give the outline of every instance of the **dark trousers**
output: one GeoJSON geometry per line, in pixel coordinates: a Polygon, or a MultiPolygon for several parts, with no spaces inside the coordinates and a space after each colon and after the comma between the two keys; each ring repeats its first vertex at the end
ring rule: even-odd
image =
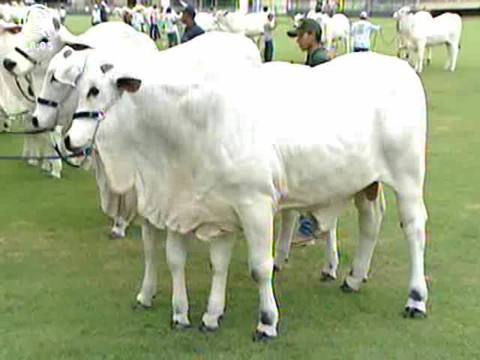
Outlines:
{"type": "Polygon", "coordinates": [[[354,48],[354,50],[352,51],[357,52],[365,52],[369,51],[369,49],[363,48],[354,48]]]}
{"type": "Polygon", "coordinates": [[[172,47],[178,44],[177,34],[174,31],[173,33],[169,33],[167,34],[168,42],[168,46],[171,47],[172,47]]]}
{"type": "Polygon", "coordinates": [[[270,41],[265,41],[264,56],[264,60],[265,62],[269,62],[272,61],[273,57],[273,52],[274,50],[273,45],[273,41],[269,40],[270,41]]]}
{"type": "Polygon", "coordinates": [[[159,37],[159,29],[157,24],[154,24],[150,25],[150,36],[152,40],[156,41],[159,37]]]}

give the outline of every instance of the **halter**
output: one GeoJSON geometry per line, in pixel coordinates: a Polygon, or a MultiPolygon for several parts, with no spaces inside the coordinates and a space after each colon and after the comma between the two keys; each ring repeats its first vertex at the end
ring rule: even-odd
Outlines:
{"type": "Polygon", "coordinates": [[[58,102],[51,100],[46,99],[39,97],[37,97],[37,102],[38,104],[48,106],[54,108],[58,108],[59,104],[58,102]]]}
{"type": "Polygon", "coordinates": [[[12,73],[14,77],[16,85],[19,91],[26,100],[31,103],[35,103],[35,100],[33,91],[31,85],[31,80],[26,74],[24,77],[28,84],[28,86],[27,91],[24,90],[21,85],[19,81],[19,77],[16,75],[12,73]]]}
{"type": "Polygon", "coordinates": [[[68,159],[64,158],[63,155],[57,145],[55,144],[54,148],[57,153],[62,159],[65,162],[69,165],[76,168],[82,167],[88,158],[94,151],[94,144],[99,127],[100,123],[105,117],[104,112],[100,111],[93,111],[89,112],[85,111],[83,112],[77,112],[72,116],[72,121],[80,118],[89,120],[96,121],[96,126],[90,144],[86,147],[74,153],[74,154],[79,153],[84,154],[85,157],[79,165],[71,163],[68,159]]]}
{"type": "Polygon", "coordinates": [[[17,52],[30,62],[35,66],[39,64],[39,62],[38,61],[34,59],[24,51],[21,49],[17,47],[16,47],[13,49],[17,52]]]}

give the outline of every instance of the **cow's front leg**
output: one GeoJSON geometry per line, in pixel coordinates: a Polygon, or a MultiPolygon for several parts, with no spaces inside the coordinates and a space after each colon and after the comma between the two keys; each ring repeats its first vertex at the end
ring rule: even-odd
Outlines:
{"type": "Polygon", "coordinates": [[[144,276],[141,289],[136,298],[138,304],[144,307],[148,308],[152,306],[152,302],[157,290],[157,280],[156,257],[155,241],[157,236],[157,231],[152,224],[151,225],[146,219],[142,227],[142,239],[144,247],[144,259],[145,261],[144,276]]]}
{"type": "Polygon", "coordinates": [[[219,327],[219,323],[224,314],[225,308],[225,297],[228,273],[228,269],[231,257],[231,254],[234,242],[232,237],[229,238],[212,240],[210,247],[210,259],[212,271],[213,272],[211,289],[208,304],[207,311],[202,318],[202,323],[200,327],[201,331],[214,331],[219,327]]]}
{"type": "Polygon", "coordinates": [[[288,260],[290,249],[292,237],[294,236],[299,215],[298,211],[292,210],[283,210],[280,215],[280,229],[278,237],[276,241],[275,248],[275,258],[274,265],[276,270],[280,270],[283,266],[288,260]]]}
{"type": "Polygon", "coordinates": [[[266,340],[277,336],[278,311],[274,295],[272,283],[273,267],[273,258],[272,254],[273,240],[273,208],[271,200],[267,197],[263,196],[244,203],[238,210],[239,216],[248,245],[249,257],[249,268],[253,279],[257,285],[259,292],[260,303],[259,308],[259,321],[254,338],[254,340],[266,340]]]}
{"type": "Polygon", "coordinates": [[[335,280],[337,277],[337,272],[339,261],[338,251],[337,246],[337,234],[336,230],[337,226],[337,220],[335,220],[335,226],[331,229],[327,231],[320,234],[320,237],[326,240],[325,259],[325,263],[322,269],[321,273],[321,277],[322,281],[326,281],[335,280]]]}
{"type": "Polygon", "coordinates": [[[168,231],[166,243],[166,258],[172,277],[172,306],[173,312],[172,327],[181,329],[190,327],[190,322],[188,318],[188,314],[189,308],[186,288],[185,273],[185,266],[187,254],[187,237],[176,232],[168,231]]]}

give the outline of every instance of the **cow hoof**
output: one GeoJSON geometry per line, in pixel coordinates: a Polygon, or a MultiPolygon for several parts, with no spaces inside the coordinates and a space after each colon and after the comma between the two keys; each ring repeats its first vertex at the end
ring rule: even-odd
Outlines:
{"type": "Polygon", "coordinates": [[[203,333],[207,334],[209,333],[213,333],[217,331],[219,327],[212,327],[208,326],[202,321],[201,325],[199,326],[199,330],[203,333]]]}
{"type": "Polygon", "coordinates": [[[345,280],[340,287],[340,288],[344,293],[348,293],[348,294],[352,293],[356,293],[357,291],[348,285],[347,281],[345,280]]]}
{"type": "Polygon", "coordinates": [[[126,235],[122,232],[116,230],[112,230],[110,233],[110,239],[114,240],[123,239],[125,236],[126,235]]]}
{"type": "Polygon", "coordinates": [[[147,311],[152,309],[152,306],[150,305],[146,305],[138,301],[136,301],[132,306],[132,310],[137,311],[147,311]]]}
{"type": "Polygon", "coordinates": [[[174,330],[187,330],[191,328],[192,327],[191,324],[187,323],[188,324],[183,324],[177,321],[172,321],[171,324],[171,328],[174,330]]]}
{"type": "Polygon", "coordinates": [[[419,309],[410,307],[406,307],[403,313],[403,317],[405,318],[418,319],[423,319],[427,317],[427,315],[426,313],[419,309]]]}
{"type": "Polygon", "coordinates": [[[324,282],[331,282],[336,280],[336,277],[326,272],[321,271],[321,281],[324,282]]]}
{"type": "Polygon", "coordinates": [[[276,338],[273,336],[271,336],[262,331],[258,331],[258,330],[254,333],[252,341],[253,340],[255,342],[261,342],[266,343],[276,338]]]}

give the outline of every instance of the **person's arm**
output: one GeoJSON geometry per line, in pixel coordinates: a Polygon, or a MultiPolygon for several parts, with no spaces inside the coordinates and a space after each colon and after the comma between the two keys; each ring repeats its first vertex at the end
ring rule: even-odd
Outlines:
{"type": "Polygon", "coordinates": [[[380,31],[381,27],[382,26],[371,24],[370,23],[370,27],[372,31],[376,32],[380,31]]]}

